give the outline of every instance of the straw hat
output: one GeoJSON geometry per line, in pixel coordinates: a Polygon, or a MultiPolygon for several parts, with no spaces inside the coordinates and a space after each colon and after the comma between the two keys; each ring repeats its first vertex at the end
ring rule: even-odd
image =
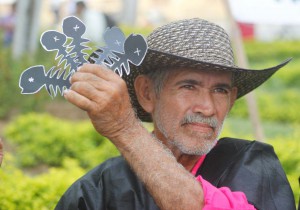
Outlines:
{"type": "Polygon", "coordinates": [[[152,122],[150,114],[144,111],[137,100],[134,88],[134,81],[137,76],[148,71],[153,71],[158,69],[183,67],[190,68],[194,68],[207,71],[226,71],[233,72],[234,78],[234,86],[238,87],[237,99],[248,93],[262,84],[279,69],[288,63],[292,59],[289,59],[278,65],[273,67],[261,70],[257,70],[245,69],[235,66],[233,53],[228,35],[223,28],[215,24],[202,19],[195,18],[173,22],[158,28],[151,33],[147,38],[148,47],[148,51],[144,60],[140,66],[131,65],[131,73],[128,75],[123,75],[124,80],[126,81],[133,106],[136,110],[138,117],[145,122],[152,122]]]}

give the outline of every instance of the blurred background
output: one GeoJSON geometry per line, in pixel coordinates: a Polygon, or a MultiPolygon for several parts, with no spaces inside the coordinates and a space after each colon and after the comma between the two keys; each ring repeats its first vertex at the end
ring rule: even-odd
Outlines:
{"type": "MultiPolygon", "coordinates": [[[[300,0],[139,0],[88,0],[84,1],[72,0],[0,0],[0,135],[5,145],[5,158],[0,171],[0,209],[53,209],[59,198],[70,185],[87,171],[109,158],[119,154],[112,144],[94,131],[85,113],[67,102],[59,95],[51,99],[45,88],[33,95],[22,95],[19,85],[20,74],[30,66],[43,65],[48,70],[58,62],[55,58],[56,52],[45,51],[39,42],[41,34],[47,30],[62,30],[61,25],[64,18],[73,14],[83,21],[87,29],[84,37],[90,39],[88,54],[103,44],[102,35],[107,27],[119,26],[127,36],[132,33],[139,33],[146,36],[156,27],[174,20],[197,17],[209,20],[223,26],[231,36],[238,66],[246,68],[262,69],[276,65],[288,58],[293,57],[292,61],[258,89],[239,100],[226,121],[221,137],[227,136],[262,141],[273,145],[292,186],[296,202],[299,198],[300,156],[300,8],[300,0]]],[[[152,124],[144,124],[151,130],[152,124]]]]}

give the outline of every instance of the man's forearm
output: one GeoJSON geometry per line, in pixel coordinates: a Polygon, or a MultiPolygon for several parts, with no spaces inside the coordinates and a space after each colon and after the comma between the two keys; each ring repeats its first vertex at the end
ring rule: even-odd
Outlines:
{"type": "Polygon", "coordinates": [[[105,136],[113,142],[138,176],[144,183],[150,193],[160,208],[169,210],[184,209],[202,209],[203,203],[203,192],[201,186],[190,173],[177,162],[173,155],[166,150],[159,142],[154,139],[137,118],[131,104],[125,81],[112,71],[107,70],[104,66],[89,64],[85,64],[71,77],[71,89],[64,92],[65,98],[72,103],[87,112],[95,128],[101,135],[105,136]]]}
{"type": "Polygon", "coordinates": [[[153,197],[160,209],[181,209],[179,210],[188,209],[202,209],[203,205],[203,193],[201,185],[183,166],[178,163],[173,155],[143,127],[141,123],[136,123],[133,129],[129,129],[121,136],[119,136],[116,145],[124,157],[141,180],[145,185],[149,192],[153,197]]]}

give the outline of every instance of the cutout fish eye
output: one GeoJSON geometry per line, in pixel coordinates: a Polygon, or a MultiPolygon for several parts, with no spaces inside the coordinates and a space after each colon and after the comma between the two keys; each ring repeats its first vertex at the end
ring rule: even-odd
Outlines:
{"type": "Polygon", "coordinates": [[[31,76],[28,80],[30,83],[34,82],[34,78],[32,77],[31,76]]]}
{"type": "Polygon", "coordinates": [[[136,54],[138,55],[136,56],[140,56],[141,50],[138,48],[135,49],[137,50],[133,52],[136,54]]]}

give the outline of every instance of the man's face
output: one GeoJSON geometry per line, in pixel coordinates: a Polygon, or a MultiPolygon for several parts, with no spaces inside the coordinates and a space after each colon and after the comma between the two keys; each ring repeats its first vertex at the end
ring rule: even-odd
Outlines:
{"type": "Polygon", "coordinates": [[[199,71],[188,69],[172,70],[165,82],[160,94],[156,97],[153,112],[154,132],[156,136],[174,152],[174,150],[183,154],[196,155],[202,155],[208,153],[215,144],[220,132],[225,118],[233,104],[235,99],[237,90],[232,87],[232,75],[228,72],[215,72],[199,71]]]}

